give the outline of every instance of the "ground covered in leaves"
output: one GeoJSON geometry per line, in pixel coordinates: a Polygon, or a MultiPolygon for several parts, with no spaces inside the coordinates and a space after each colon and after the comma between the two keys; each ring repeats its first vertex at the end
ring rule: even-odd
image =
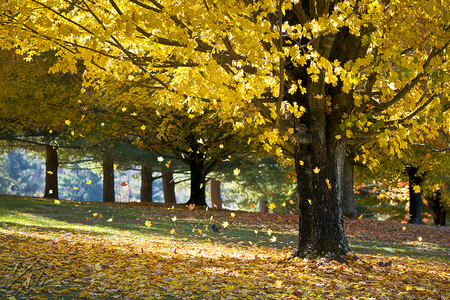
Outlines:
{"type": "Polygon", "coordinates": [[[0,299],[246,299],[450,299],[450,231],[449,227],[423,226],[365,219],[346,220],[346,231],[351,245],[360,259],[344,264],[322,260],[287,259],[295,248],[297,217],[292,215],[237,212],[174,205],[152,204],[148,205],[126,204],[80,203],[0,196],[0,299]],[[212,232],[211,223],[219,225],[223,228],[220,232],[212,232]]]}

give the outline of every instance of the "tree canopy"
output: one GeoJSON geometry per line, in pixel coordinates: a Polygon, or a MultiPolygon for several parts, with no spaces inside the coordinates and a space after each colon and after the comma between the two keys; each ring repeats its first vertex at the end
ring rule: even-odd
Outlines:
{"type": "Polygon", "coordinates": [[[308,257],[324,256],[341,260],[351,251],[344,234],[342,215],[342,171],[348,143],[375,140],[397,154],[412,141],[419,141],[442,127],[450,104],[446,96],[449,92],[448,57],[450,19],[448,15],[449,1],[434,2],[405,0],[349,1],[286,1],[278,0],[266,1],[226,0],[222,1],[120,0],[26,1],[10,0],[1,4],[0,34],[2,47],[13,48],[30,56],[43,51],[56,50],[59,59],[51,71],[75,72],[77,63],[83,61],[86,70],[83,75],[85,88],[98,88],[111,74],[118,80],[151,83],[155,98],[164,105],[187,111],[195,117],[207,111],[219,111],[222,119],[239,117],[235,125],[271,125],[260,133],[259,140],[265,142],[265,150],[291,153],[295,159],[299,200],[299,243],[295,256],[308,257]]]}

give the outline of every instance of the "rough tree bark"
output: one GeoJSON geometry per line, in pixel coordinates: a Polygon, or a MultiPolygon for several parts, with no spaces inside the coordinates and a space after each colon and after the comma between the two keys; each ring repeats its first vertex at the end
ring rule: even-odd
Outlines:
{"type": "Polygon", "coordinates": [[[114,164],[112,159],[110,158],[105,158],[103,161],[103,202],[115,202],[114,176],[114,164]]]}
{"type": "Polygon", "coordinates": [[[422,174],[419,173],[419,167],[414,167],[411,165],[406,165],[406,171],[408,176],[409,186],[410,207],[409,209],[410,215],[410,219],[407,223],[416,224],[425,224],[422,219],[421,211],[422,203],[422,192],[420,188],[420,192],[416,193],[414,190],[414,186],[418,186],[421,188],[421,184],[423,180],[422,178],[422,174]]]}
{"type": "Polygon", "coordinates": [[[162,180],[164,199],[164,203],[176,203],[175,184],[173,176],[173,170],[169,168],[163,168],[162,171],[162,180]]]}
{"type": "Polygon", "coordinates": [[[212,178],[210,179],[211,199],[211,204],[213,208],[217,208],[222,209],[222,199],[220,194],[220,190],[221,182],[218,180],[214,178],[212,178]]]}
{"type": "Polygon", "coordinates": [[[150,167],[146,167],[145,165],[141,165],[141,179],[140,198],[140,202],[147,203],[153,202],[152,199],[152,188],[154,179],[152,176],[152,168],[150,167]]]}
{"type": "Polygon", "coordinates": [[[263,199],[263,197],[260,197],[259,200],[259,209],[260,213],[268,213],[269,209],[268,210],[268,205],[267,200],[263,199]]]}
{"type": "Polygon", "coordinates": [[[58,159],[57,148],[52,146],[45,146],[46,154],[46,166],[45,185],[45,189],[44,198],[48,198],[59,199],[58,186],[58,171],[59,163],[58,159]]]}

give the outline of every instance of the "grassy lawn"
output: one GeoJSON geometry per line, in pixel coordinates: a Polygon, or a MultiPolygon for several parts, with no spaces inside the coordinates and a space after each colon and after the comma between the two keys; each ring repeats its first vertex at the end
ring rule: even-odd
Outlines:
{"type": "Polygon", "coordinates": [[[183,205],[99,203],[45,200],[11,196],[0,196],[0,299],[344,299],[352,296],[358,299],[450,299],[450,231],[449,227],[423,226],[386,221],[382,222],[363,218],[359,220],[345,220],[346,230],[350,244],[360,260],[346,264],[316,260],[287,259],[295,248],[297,237],[297,217],[293,215],[238,212],[187,207],[183,205]],[[211,223],[229,225],[218,233],[211,230],[211,223]]]}

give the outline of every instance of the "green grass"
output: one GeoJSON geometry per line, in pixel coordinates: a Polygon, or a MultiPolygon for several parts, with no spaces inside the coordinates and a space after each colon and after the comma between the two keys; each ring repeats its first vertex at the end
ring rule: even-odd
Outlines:
{"type": "MultiPolygon", "coordinates": [[[[366,280],[354,275],[339,284],[343,289],[330,288],[317,291],[316,285],[321,287],[330,275],[329,270],[315,275],[311,271],[323,268],[314,261],[289,263],[286,259],[295,248],[297,239],[297,216],[291,215],[235,212],[197,208],[190,210],[184,205],[169,205],[158,203],[145,204],[135,203],[111,203],[60,201],[12,196],[0,196],[0,269],[4,276],[0,275],[0,296],[22,299],[110,299],[117,296],[121,299],[227,299],[227,290],[234,291],[239,299],[279,299],[286,290],[286,299],[316,299],[345,298],[348,288],[356,284],[353,280],[366,280]],[[159,266],[172,266],[171,277],[157,276],[159,266]],[[212,232],[210,225],[228,222],[229,226],[218,233],[212,232]],[[44,272],[47,280],[42,286],[38,285],[39,272],[44,272]],[[208,286],[202,278],[207,275],[215,281],[208,286]],[[294,280],[311,283],[310,289],[299,285],[294,280]],[[254,278],[264,283],[262,288],[254,284],[254,278]],[[293,264],[301,264],[300,269],[291,269],[293,264]],[[284,290],[279,289],[279,282],[284,282],[284,290]],[[164,282],[176,276],[177,281],[164,282]],[[126,283],[128,278],[133,278],[133,282],[126,283]],[[151,226],[146,226],[146,221],[151,221],[151,226]],[[28,273],[31,284],[26,282],[28,273]],[[102,278],[95,275],[103,272],[102,278]],[[144,284],[145,289],[138,293],[144,284]],[[190,273],[197,274],[190,278],[190,273]]],[[[406,261],[412,260],[410,274],[426,265],[437,270],[450,263],[449,238],[449,228],[384,222],[364,218],[360,220],[346,220],[345,225],[349,242],[356,254],[368,264],[391,260],[400,266],[406,261]]],[[[395,290],[409,283],[392,281],[390,296],[400,295],[403,291],[395,290]]],[[[399,279],[405,271],[405,266],[389,272],[398,272],[399,279]]],[[[333,282],[340,279],[342,274],[332,278],[333,282]]],[[[352,272],[360,273],[356,264],[352,272]]],[[[377,270],[371,277],[380,275],[377,270]]]]}

